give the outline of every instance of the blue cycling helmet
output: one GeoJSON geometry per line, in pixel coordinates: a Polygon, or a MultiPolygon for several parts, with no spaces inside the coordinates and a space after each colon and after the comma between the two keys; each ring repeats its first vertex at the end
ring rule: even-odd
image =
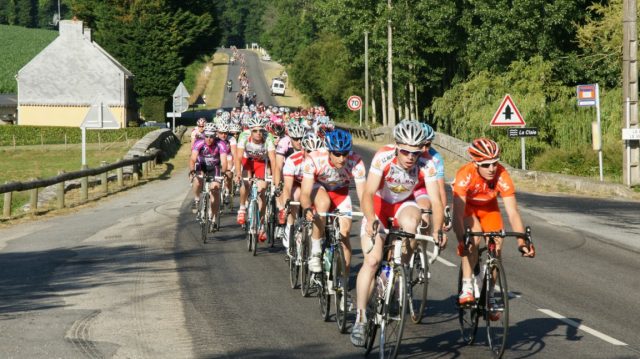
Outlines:
{"type": "Polygon", "coordinates": [[[334,152],[341,152],[350,151],[352,148],[352,138],[351,134],[347,131],[342,129],[338,129],[326,133],[325,142],[328,150],[334,152]]]}
{"type": "Polygon", "coordinates": [[[422,123],[422,126],[425,133],[425,140],[427,141],[431,141],[433,140],[435,136],[435,132],[432,127],[428,124],[426,123],[422,123]]]}

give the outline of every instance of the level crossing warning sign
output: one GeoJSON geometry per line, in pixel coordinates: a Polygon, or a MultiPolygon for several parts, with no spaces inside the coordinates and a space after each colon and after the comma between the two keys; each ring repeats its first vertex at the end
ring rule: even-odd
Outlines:
{"type": "Polygon", "coordinates": [[[524,126],[525,122],[523,118],[509,94],[507,94],[504,98],[490,123],[491,126],[524,126]]]}

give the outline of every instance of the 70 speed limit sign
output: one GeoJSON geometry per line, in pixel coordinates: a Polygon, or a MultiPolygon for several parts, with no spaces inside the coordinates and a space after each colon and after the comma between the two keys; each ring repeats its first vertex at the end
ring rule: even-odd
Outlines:
{"type": "Polygon", "coordinates": [[[362,107],[362,100],[359,96],[353,95],[354,96],[350,96],[347,102],[347,105],[349,109],[353,111],[357,111],[361,109],[362,107]]]}

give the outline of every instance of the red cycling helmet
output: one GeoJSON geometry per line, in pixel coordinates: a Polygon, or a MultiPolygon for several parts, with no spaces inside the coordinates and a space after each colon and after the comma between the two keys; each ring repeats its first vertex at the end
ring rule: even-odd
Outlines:
{"type": "Polygon", "coordinates": [[[498,144],[492,140],[485,138],[478,138],[473,141],[467,150],[471,157],[473,161],[479,164],[487,163],[491,163],[499,161],[500,152],[500,148],[498,144]]]}

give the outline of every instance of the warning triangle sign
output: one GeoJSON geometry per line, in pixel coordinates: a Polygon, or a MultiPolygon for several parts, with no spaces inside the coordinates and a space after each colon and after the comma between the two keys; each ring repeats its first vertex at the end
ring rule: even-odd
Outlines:
{"type": "Polygon", "coordinates": [[[524,126],[525,122],[522,116],[515,105],[515,104],[508,93],[504,98],[490,123],[491,126],[524,126]]]}

